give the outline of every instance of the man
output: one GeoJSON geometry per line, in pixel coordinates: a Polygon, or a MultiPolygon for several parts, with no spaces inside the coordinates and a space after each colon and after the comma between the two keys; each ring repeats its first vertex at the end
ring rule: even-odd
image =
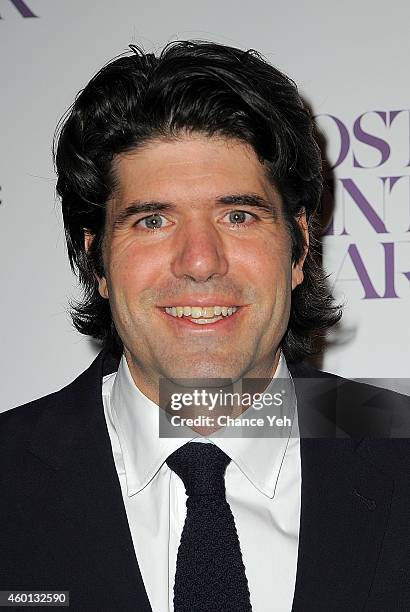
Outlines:
{"type": "Polygon", "coordinates": [[[361,439],[363,435],[386,433],[393,407],[404,408],[403,398],[316,372],[299,363],[314,350],[318,334],[340,318],[309,245],[322,184],[320,153],[313,136],[312,121],[292,82],[256,54],[212,43],[184,42],[169,44],[158,58],[132,46],[132,53],[107,64],[80,93],[63,124],[56,149],[56,166],[70,261],[84,287],[84,300],[72,312],[77,330],[103,342],[103,350],[88,370],[65,389],[1,416],[3,500],[1,550],[1,590],[69,590],[73,610],[283,611],[409,610],[409,448],[406,440],[361,439]],[[211,436],[202,443],[196,428],[190,439],[158,437],[160,382],[184,379],[273,380],[295,380],[297,399],[291,405],[303,436],[231,438],[211,436]]]}

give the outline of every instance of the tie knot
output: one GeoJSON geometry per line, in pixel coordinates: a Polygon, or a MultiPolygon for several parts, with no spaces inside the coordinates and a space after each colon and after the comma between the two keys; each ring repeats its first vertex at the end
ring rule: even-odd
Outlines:
{"type": "Polygon", "coordinates": [[[186,444],[178,449],[168,457],[167,462],[168,466],[181,478],[185,486],[187,497],[191,496],[210,495],[225,498],[225,484],[224,477],[226,468],[231,459],[220,449],[212,443],[200,443],[192,442],[186,444]]]}

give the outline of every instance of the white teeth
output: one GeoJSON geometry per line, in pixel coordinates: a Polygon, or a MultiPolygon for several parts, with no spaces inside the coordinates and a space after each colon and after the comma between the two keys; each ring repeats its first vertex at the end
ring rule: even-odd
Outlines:
{"type": "Polygon", "coordinates": [[[218,316],[217,317],[209,318],[203,318],[195,319],[193,322],[197,324],[208,324],[213,323],[222,319],[224,317],[218,316]]]}
{"type": "Polygon", "coordinates": [[[197,319],[195,318],[200,318],[202,315],[202,308],[200,307],[191,307],[191,317],[197,319]]]}
{"type": "Polygon", "coordinates": [[[202,309],[202,316],[206,318],[212,318],[215,316],[214,307],[205,307],[203,308],[202,309]]]}
{"type": "Polygon", "coordinates": [[[215,306],[198,307],[196,306],[178,306],[176,307],[166,307],[165,311],[174,317],[180,318],[184,316],[189,317],[196,320],[201,319],[201,324],[203,320],[209,323],[220,319],[221,315],[224,317],[230,316],[237,311],[237,307],[215,306]]]}

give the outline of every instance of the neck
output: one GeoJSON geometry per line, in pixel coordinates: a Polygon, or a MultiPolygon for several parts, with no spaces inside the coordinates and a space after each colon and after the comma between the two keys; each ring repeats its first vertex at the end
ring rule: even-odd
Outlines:
{"type": "Polygon", "coordinates": [[[144,374],[135,362],[128,350],[124,350],[125,357],[134,383],[143,394],[172,416],[187,420],[187,425],[194,431],[203,436],[207,436],[222,428],[218,421],[218,416],[227,416],[231,418],[237,418],[250,407],[249,397],[262,394],[276,373],[280,357],[280,348],[276,351],[274,359],[270,366],[255,368],[226,384],[209,384],[209,380],[203,379],[203,386],[198,379],[196,386],[182,385],[177,381],[160,377],[158,372],[153,375],[144,374]]]}

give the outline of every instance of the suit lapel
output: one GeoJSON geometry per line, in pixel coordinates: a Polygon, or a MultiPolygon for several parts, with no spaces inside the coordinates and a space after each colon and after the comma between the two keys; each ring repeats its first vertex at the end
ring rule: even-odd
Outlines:
{"type": "MultiPolygon", "coordinates": [[[[345,430],[335,425],[334,415],[342,416],[336,385],[337,379],[333,378],[322,386],[319,392],[321,400],[318,406],[312,405],[311,399],[318,396],[315,392],[308,398],[305,393],[301,395],[301,388],[306,391],[306,386],[299,387],[295,381],[298,400],[298,414],[302,414],[305,408],[310,415],[308,419],[302,422],[309,429],[304,431],[300,442],[302,478],[300,530],[297,572],[292,612],[324,611],[341,612],[363,610],[371,587],[389,514],[393,485],[392,478],[381,470],[376,461],[369,461],[369,450],[372,446],[368,441],[349,438],[345,430]]],[[[354,408],[354,396],[350,394],[350,408],[354,408]]],[[[355,407],[360,412],[360,400],[355,407]]],[[[311,380],[310,391],[315,383],[311,380]]],[[[294,376],[299,372],[291,371],[294,376]]]]}
{"type": "Polygon", "coordinates": [[[355,442],[350,440],[301,439],[302,497],[297,574],[293,610],[305,612],[309,610],[339,612],[362,610],[370,590],[388,518],[392,491],[392,480],[366,463],[355,449],[355,442]]]}
{"type": "Polygon", "coordinates": [[[41,462],[37,461],[36,491],[30,491],[20,507],[24,515],[24,504],[28,504],[33,514],[33,507],[37,506],[38,526],[43,525],[52,546],[64,547],[67,552],[67,565],[74,564],[77,573],[82,570],[97,584],[102,584],[121,610],[136,609],[147,612],[151,610],[135,555],[104,416],[101,395],[101,381],[103,374],[103,355],[100,355],[88,370],[69,386],[53,396],[49,408],[45,410],[29,444],[29,449],[41,462]]]}

